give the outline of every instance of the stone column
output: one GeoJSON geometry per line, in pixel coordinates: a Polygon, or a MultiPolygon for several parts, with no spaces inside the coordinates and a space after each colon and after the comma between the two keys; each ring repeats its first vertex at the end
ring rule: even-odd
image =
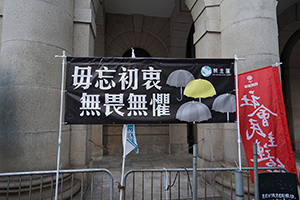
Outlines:
{"type": "MultiPolygon", "coordinates": [[[[277,26],[276,8],[277,2],[276,0],[256,0],[250,1],[226,0],[220,4],[221,28],[221,41],[222,57],[227,58],[233,58],[235,54],[240,58],[245,58],[245,61],[238,61],[238,72],[240,73],[256,69],[274,64],[279,61],[278,33],[277,26]]],[[[226,133],[229,137],[225,140],[224,138],[224,158],[227,162],[232,163],[237,160],[237,136],[236,128],[228,126],[226,133]]],[[[243,161],[243,166],[247,166],[244,154],[242,155],[243,161]]]]}
{"type": "MultiPolygon", "coordinates": [[[[216,0],[185,0],[186,4],[190,9],[194,22],[195,27],[194,40],[196,58],[221,58],[221,36],[220,1],[216,0]]],[[[203,139],[203,142],[198,144],[198,162],[200,167],[220,167],[216,164],[224,159],[223,149],[224,149],[223,141],[224,141],[223,135],[224,133],[224,124],[197,124],[197,142],[203,139]]]]}
{"type": "Polygon", "coordinates": [[[239,73],[255,69],[274,64],[279,61],[278,29],[276,12],[277,0],[258,0],[250,1],[226,0],[221,3],[221,27],[222,31],[221,36],[222,57],[228,57],[232,58],[236,55],[241,58],[242,57],[247,59],[238,63],[239,69],[238,68],[239,73]]]}
{"type": "MultiPolygon", "coordinates": [[[[57,148],[59,124],[60,95],[61,77],[61,58],[55,58],[55,55],[61,55],[64,49],[67,55],[72,55],[73,29],[73,12],[74,6],[72,0],[54,0],[50,1],[30,0],[4,0],[2,38],[1,45],[0,96],[0,172],[56,169],[57,148]]],[[[61,166],[64,168],[69,166],[69,126],[63,126],[62,134],[61,157],[61,166]]]]}
{"type": "MultiPolygon", "coordinates": [[[[195,25],[194,42],[196,50],[196,58],[234,58],[234,55],[245,58],[245,61],[239,61],[239,73],[274,64],[279,61],[278,44],[278,36],[276,16],[276,0],[257,0],[251,1],[229,0],[185,0],[186,5],[190,9],[195,25]]],[[[203,143],[198,147],[198,154],[200,158],[200,165],[205,167],[216,166],[217,162],[225,161],[234,165],[234,161],[238,161],[237,142],[237,129],[235,124],[214,124],[204,125],[200,124],[198,127],[198,140],[204,139],[203,143]]],[[[245,158],[242,162],[245,163],[245,158]]]]}
{"type": "MultiPolygon", "coordinates": [[[[74,40],[73,45],[73,56],[94,56],[94,49],[95,39],[97,35],[96,22],[96,12],[101,5],[99,1],[95,1],[93,5],[90,0],[85,1],[75,1],[74,10],[74,23],[73,36],[74,40]]],[[[97,144],[102,146],[102,131],[100,127],[95,125],[94,129],[91,125],[71,125],[70,148],[70,167],[85,167],[89,165],[91,166],[92,154],[95,156],[101,156],[102,150],[98,147],[91,143],[90,139],[97,144]]]]}

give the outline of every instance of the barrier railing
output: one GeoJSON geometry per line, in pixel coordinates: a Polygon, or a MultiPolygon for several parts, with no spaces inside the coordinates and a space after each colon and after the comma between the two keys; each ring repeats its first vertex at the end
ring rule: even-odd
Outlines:
{"type": "MultiPolygon", "coordinates": [[[[132,200],[136,199],[140,200],[149,199],[153,200],[164,199],[192,199],[193,195],[192,180],[192,168],[179,168],[177,169],[154,169],[132,170],[128,171],[124,176],[125,190],[124,199],[132,200]]],[[[60,170],[58,199],[99,199],[108,200],[116,199],[119,195],[118,190],[114,195],[114,180],[111,172],[106,169],[79,169],[75,170],[60,170]]],[[[0,173],[0,199],[54,199],[56,179],[56,170],[51,171],[41,171],[8,173],[0,173]]],[[[197,168],[197,199],[235,199],[235,192],[234,173],[237,168],[197,168]]],[[[250,172],[254,168],[242,168],[245,194],[245,200],[253,199],[254,191],[254,187],[250,179],[250,172]]],[[[258,168],[258,170],[278,170],[288,172],[283,168],[258,168]]]]}
{"type": "MultiPolygon", "coordinates": [[[[124,177],[125,188],[124,193],[124,199],[132,200],[136,199],[140,200],[149,199],[156,199],[154,200],[163,199],[185,199],[183,200],[192,199],[193,195],[192,182],[193,177],[192,176],[193,169],[179,168],[181,169],[153,169],[131,170],[126,173],[124,177]]],[[[197,168],[197,175],[197,199],[235,199],[235,182],[234,173],[238,168],[197,168]]],[[[254,168],[242,168],[244,185],[245,197],[244,199],[253,199],[254,195],[254,188],[250,178],[250,172],[254,168]]],[[[277,170],[287,172],[284,168],[258,168],[258,170],[277,170]]]]}
{"type": "MultiPolygon", "coordinates": [[[[58,199],[96,199],[113,200],[113,177],[110,171],[106,169],[79,169],[75,170],[59,170],[59,176],[58,199]]],[[[38,171],[26,172],[4,173],[0,173],[0,199],[54,199],[55,194],[56,174],[56,170],[51,171],[38,171]]]]}

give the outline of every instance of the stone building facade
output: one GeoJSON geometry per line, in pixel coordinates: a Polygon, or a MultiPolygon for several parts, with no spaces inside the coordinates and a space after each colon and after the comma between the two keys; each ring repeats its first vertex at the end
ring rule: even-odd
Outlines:
{"type": "MultiPolygon", "coordinates": [[[[0,29],[1,33],[0,76],[0,172],[56,169],[56,163],[58,136],[61,75],[61,59],[55,57],[65,51],[68,56],[95,56],[118,57],[126,56],[131,47],[137,48],[137,56],[166,57],[232,58],[236,55],[246,60],[239,62],[239,73],[282,62],[282,77],[291,138],[295,153],[300,152],[300,135],[299,80],[300,68],[298,64],[299,58],[300,0],[254,0],[250,1],[230,0],[169,0],[168,12],[159,15],[146,12],[126,13],[109,11],[108,0],[0,0],[0,29]]],[[[224,163],[233,165],[237,158],[237,124],[203,124],[189,125],[183,124],[161,125],[144,125],[135,127],[141,154],[174,154],[188,147],[188,139],[194,138],[193,143],[205,139],[198,147],[199,166],[208,167],[220,166],[224,163]]],[[[61,156],[62,168],[87,167],[93,159],[109,154],[93,143],[103,146],[113,152],[121,154],[121,125],[63,125],[62,133],[61,156]]],[[[139,4],[138,10],[146,10],[139,4]]]]}

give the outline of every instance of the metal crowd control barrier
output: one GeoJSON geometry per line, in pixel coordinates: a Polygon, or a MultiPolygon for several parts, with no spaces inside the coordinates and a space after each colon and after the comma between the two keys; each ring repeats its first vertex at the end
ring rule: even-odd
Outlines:
{"type": "MultiPolygon", "coordinates": [[[[139,199],[137,200],[152,199],[159,200],[166,199],[187,200],[193,198],[192,179],[193,168],[181,168],[179,169],[155,169],[131,170],[126,173],[124,177],[124,183],[125,187],[123,199],[130,200],[139,199]]],[[[234,171],[238,168],[197,168],[197,199],[235,199],[234,171]]],[[[254,168],[242,168],[245,194],[245,199],[252,200],[254,197],[254,185],[251,183],[250,172],[254,168]]],[[[257,170],[275,170],[288,172],[285,168],[268,168],[262,167],[257,170]]]]}
{"type": "MultiPolygon", "coordinates": [[[[131,200],[137,199],[140,200],[149,199],[153,200],[164,199],[180,199],[185,200],[192,199],[193,195],[192,183],[193,179],[192,174],[193,168],[180,168],[176,169],[154,169],[130,170],[124,175],[125,191],[124,199],[131,200]]],[[[114,192],[114,180],[111,172],[106,169],[79,169],[77,170],[60,170],[58,199],[72,199],[76,200],[81,199],[98,199],[109,200],[116,199],[119,195],[118,191],[114,192]]],[[[6,173],[0,173],[0,199],[54,199],[56,179],[56,170],[51,171],[40,171],[28,172],[6,173]]],[[[234,171],[238,168],[197,168],[197,199],[235,199],[234,171]]],[[[245,194],[245,200],[253,199],[254,195],[254,187],[250,179],[250,172],[254,168],[242,168],[245,194]]],[[[258,170],[278,170],[288,172],[283,168],[258,168],[258,170]]]]}
{"type": "MultiPolygon", "coordinates": [[[[113,200],[113,177],[110,171],[106,169],[78,169],[76,170],[59,170],[59,182],[58,199],[96,199],[113,200]]],[[[38,171],[28,172],[6,173],[0,173],[0,199],[54,199],[55,195],[56,174],[56,170],[51,171],[38,171]]]]}

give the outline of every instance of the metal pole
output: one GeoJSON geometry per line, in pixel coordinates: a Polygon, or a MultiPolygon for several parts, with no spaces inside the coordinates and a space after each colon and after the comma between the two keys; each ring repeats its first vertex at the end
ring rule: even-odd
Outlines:
{"type": "Polygon", "coordinates": [[[259,200],[259,185],[258,170],[257,152],[257,143],[253,143],[253,153],[254,169],[254,179],[255,195],[255,200],[259,200]]]}
{"type": "Polygon", "coordinates": [[[236,200],[244,200],[244,189],[243,178],[243,174],[242,170],[235,170],[235,184],[236,196],[236,200]]]}
{"type": "Polygon", "coordinates": [[[242,168],[241,159],[241,146],[240,129],[239,112],[239,102],[238,95],[239,97],[238,82],[238,76],[237,61],[239,60],[243,60],[246,58],[237,58],[237,55],[235,55],[235,60],[234,64],[235,70],[235,76],[236,82],[235,80],[236,86],[235,84],[236,94],[236,105],[237,121],[238,138],[238,150],[239,166],[239,170],[243,169],[242,168]]]}
{"type": "Polygon", "coordinates": [[[56,200],[57,200],[58,194],[58,187],[59,177],[60,159],[61,141],[61,137],[62,121],[63,108],[64,84],[64,75],[66,59],[65,51],[63,51],[63,55],[61,56],[55,55],[55,57],[61,57],[62,59],[62,66],[61,89],[61,99],[60,110],[59,127],[58,147],[57,162],[56,179],[55,199],[56,200]]]}
{"type": "Polygon", "coordinates": [[[194,144],[193,147],[193,200],[197,200],[197,144],[194,144]]]}
{"type": "Polygon", "coordinates": [[[124,149],[123,156],[122,169],[121,180],[120,195],[120,200],[123,200],[124,196],[124,193],[125,191],[123,187],[124,187],[124,177],[125,163],[126,158],[125,151],[124,149]]]}

